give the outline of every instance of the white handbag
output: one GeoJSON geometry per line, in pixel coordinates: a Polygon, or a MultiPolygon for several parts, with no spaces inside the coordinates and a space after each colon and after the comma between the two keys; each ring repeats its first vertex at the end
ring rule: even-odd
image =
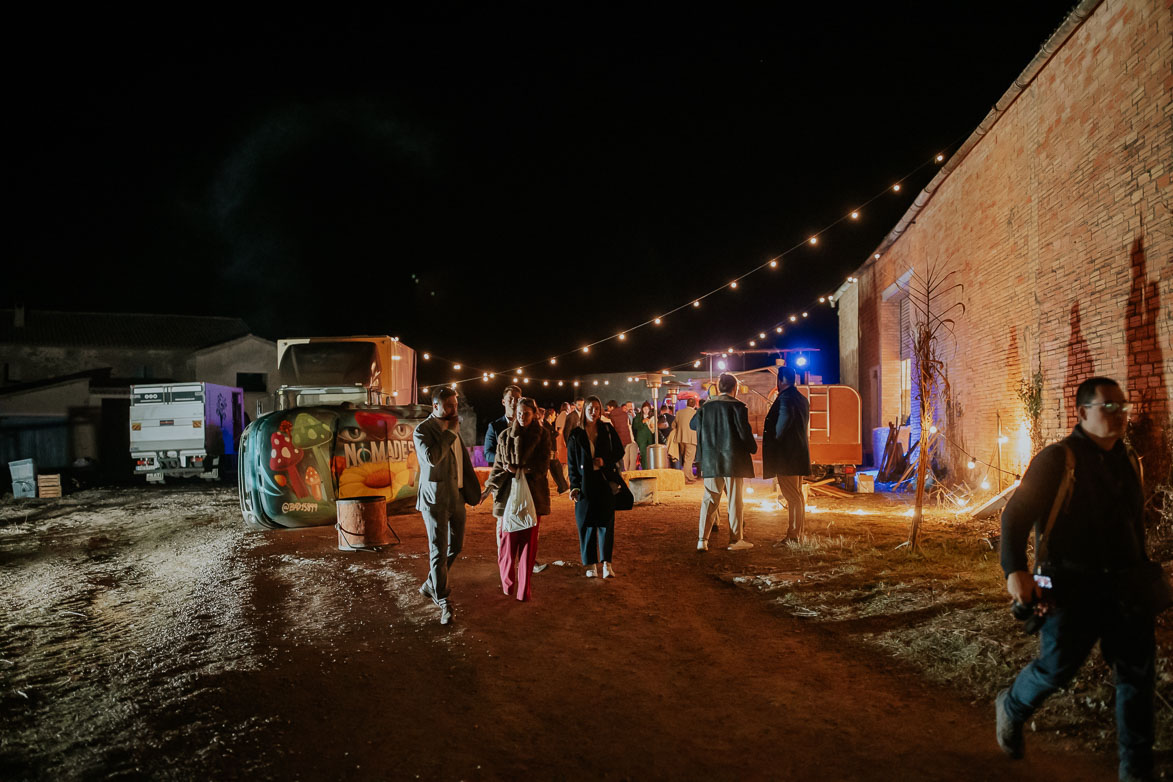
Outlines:
{"type": "Polygon", "coordinates": [[[502,525],[505,532],[519,532],[537,525],[537,517],[528,483],[523,474],[519,471],[513,478],[513,483],[502,520],[502,525]]]}

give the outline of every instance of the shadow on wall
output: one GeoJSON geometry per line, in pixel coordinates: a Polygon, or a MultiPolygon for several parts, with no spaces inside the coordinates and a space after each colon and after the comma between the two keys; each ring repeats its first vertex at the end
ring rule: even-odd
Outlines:
{"type": "Polygon", "coordinates": [[[1067,346],[1067,367],[1062,404],[1067,416],[1067,430],[1072,429],[1079,421],[1074,405],[1076,393],[1080,382],[1095,375],[1094,361],[1087,342],[1082,334],[1079,301],[1072,303],[1070,318],[1071,333],[1067,346]]]}
{"type": "Polygon", "coordinates": [[[1169,481],[1173,467],[1170,434],[1166,425],[1171,415],[1164,370],[1164,358],[1158,334],[1159,299],[1157,283],[1147,278],[1147,261],[1142,238],[1136,238],[1131,251],[1131,287],[1125,313],[1125,330],[1128,361],[1126,388],[1134,408],[1129,425],[1129,441],[1145,461],[1146,497],[1151,497],[1156,485],[1169,481]]]}

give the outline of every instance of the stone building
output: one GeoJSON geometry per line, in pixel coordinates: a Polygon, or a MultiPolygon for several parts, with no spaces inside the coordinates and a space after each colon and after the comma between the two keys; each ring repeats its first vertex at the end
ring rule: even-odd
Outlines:
{"type": "Polygon", "coordinates": [[[939,343],[952,389],[951,406],[934,399],[934,418],[950,442],[954,465],[962,452],[1020,473],[1033,453],[1026,413],[1017,391],[1041,371],[1042,437],[1049,442],[1064,436],[1075,423],[1073,400],[1078,383],[1094,374],[1119,378],[1136,407],[1134,416],[1158,447],[1148,458],[1167,461],[1170,405],[1173,285],[1173,217],[1169,214],[1173,154],[1173,17],[1165,0],[1084,0],[1073,10],[977,128],[945,164],[885,240],[834,296],[839,310],[842,381],[861,391],[865,431],[911,416],[911,440],[919,440],[918,401],[912,394],[912,330],[918,318],[910,294],[930,272],[962,284],[939,302],[942,309],[957,301],[966,307],[939,343]]]}

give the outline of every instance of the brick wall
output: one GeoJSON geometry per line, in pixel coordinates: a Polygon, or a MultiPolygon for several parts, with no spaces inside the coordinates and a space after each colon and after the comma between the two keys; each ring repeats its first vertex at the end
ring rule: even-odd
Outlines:
{"type": "Polygon", "coordinates": [[[1135,414],[1168,422],[1173,381],[1173,218],[1169,213],[1173,154],[1173,17],[1165,0],[1106,0],[1093,11],[936,191],[908,229],[880,257],[859,269],[857,323],[843,326],[858,333],[859,379],[866,429],[895,419],[899,402],[898,336],[895,307],[882,301],[882,292],[908,270],[950,272],[965,286],[951,298],[966,304],[953,334],[941,342],[960,413],[949,436],[981,459],[996,461],[998,421],[1009,441],[1001,446],[1002,464],[1019,472],[1031,456],[1023,410],[1014,390],[1040,364],[1044,375],[1042,424],[1048,441],[1062,437],[1074,423],[1073,398],[1079,382],[1096,373],[1119,379],[1138,408],[1135,414]],[[872,378],[872,367],[880,367],[878,389],[872,378]]]}

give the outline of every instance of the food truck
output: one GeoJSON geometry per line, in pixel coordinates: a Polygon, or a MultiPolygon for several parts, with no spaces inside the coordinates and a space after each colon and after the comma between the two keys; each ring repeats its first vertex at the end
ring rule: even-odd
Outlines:
{"type": "Polygon", "coordinates": [[[415,352],[391,336],[358,336],[354,337],[290,339],[278,341],[278,370],[280,381],[271,412],[261,415],[247,428],[241,444],[239,478],[241,510],[247,525],[264,528],[317,526],[335,523],[337,500],[360,497],[384,497],[388,514],[414,507],[419,470],[413,442],[414,427],[430,414],[430,406],[417,404],[415,352]]]}

